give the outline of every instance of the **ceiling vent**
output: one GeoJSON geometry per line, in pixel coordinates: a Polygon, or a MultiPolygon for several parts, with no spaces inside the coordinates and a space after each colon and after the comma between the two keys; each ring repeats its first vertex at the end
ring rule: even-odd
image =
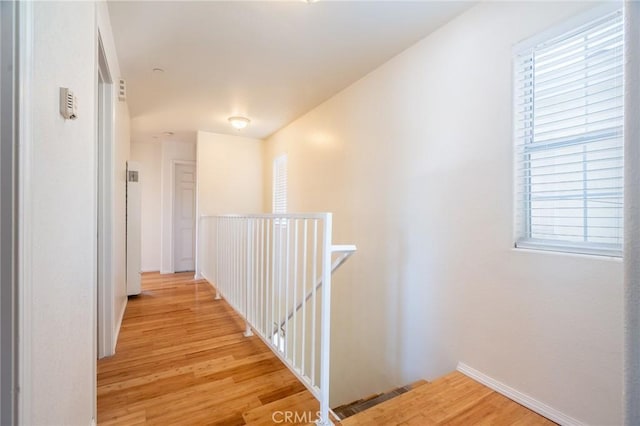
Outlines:
{"type": "Polygon", "coordinates": [[[126,101],[126,81],[123,79],[119,79],[118,94],[118,99],[121,101],[126,101]]]}

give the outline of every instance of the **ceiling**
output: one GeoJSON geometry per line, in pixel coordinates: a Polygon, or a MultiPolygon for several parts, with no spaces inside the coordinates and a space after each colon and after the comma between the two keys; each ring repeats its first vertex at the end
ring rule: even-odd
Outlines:
{"type": "Polygon", "coordinates": [[[259,138],[266,137],[318,105],[428,34],[470,6],[470,2],[406,1],[319,1],[311,4],[301,1],[236,1],[185,2],[109,1],[109,9],[122,75],[127,84],[133,141],[162,138],[162,132],[173,132],[178,135],[200,130],[231,134],[238,134],[227,122],[228,116],[241,115],[251,118],[251,124],[239,134],[259,138]],[[164,73],[152,72],[153,68],[162,68],[164,73]]]}

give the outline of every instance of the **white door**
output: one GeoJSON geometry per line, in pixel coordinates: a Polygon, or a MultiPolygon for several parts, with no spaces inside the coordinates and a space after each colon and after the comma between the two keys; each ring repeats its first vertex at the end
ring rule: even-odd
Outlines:
{"type": "Polygon", "coordinates": [[[174,272],[194,271],[194,260],[195,220],[195,166],[189,165],[177,164],[175,167],[175,175],[173,218],[174,225],[173,240],[174,272]]]}

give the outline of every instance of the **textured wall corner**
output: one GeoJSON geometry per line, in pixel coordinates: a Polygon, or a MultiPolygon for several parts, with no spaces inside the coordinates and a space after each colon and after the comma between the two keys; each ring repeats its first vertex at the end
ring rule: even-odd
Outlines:
{"type": "Polygon", "coordinates": [[[640,404],[637,403],[640,398],[640,336],[637,332],[640,328],[640,54],[640,2],[632,1],[625,1],[625,153],[625,249],[624,254],[625,316],[624,412],[626,425],[640,425],[640,404]]]}

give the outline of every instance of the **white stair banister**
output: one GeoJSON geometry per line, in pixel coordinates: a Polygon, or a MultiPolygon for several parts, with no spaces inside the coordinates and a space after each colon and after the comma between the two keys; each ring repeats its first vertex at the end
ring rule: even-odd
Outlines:
{"type": "Polygon", "coordinates": [[[201,217],[198,238],[203,258],[198,259],[199,273],[216,287],[216,298],[223,297],[245,320],[245,336],[258,335],[320,402],[319,425],[330,425],[329,391],[331,291],[331,276],[356,250],[355,245],[332,245],[332,213],[305,213],[300,214],[226,215],[201,217]]]}

